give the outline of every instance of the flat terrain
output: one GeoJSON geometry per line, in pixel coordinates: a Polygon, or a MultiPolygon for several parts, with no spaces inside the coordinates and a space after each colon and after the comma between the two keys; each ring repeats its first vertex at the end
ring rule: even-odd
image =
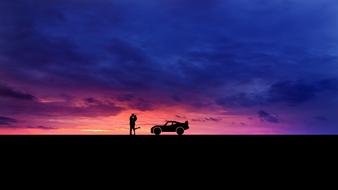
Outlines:
{"type": "Polygon", "coordinates": [[[151,166],[155,166],[158,168],[165,167],[169,164],[173,170],[189,165],[197,169],[202,165],[208,168],[212,165],[215,169],[223,165],[227,168],[231,167],[246,166],[255,166],[259,168],[261,164],[271,162],[278,165],[283,162],[287,161],[308,166],[305,161],[312,160],[317,160],[316,156],[326,160],[334,160],[338,159],[336,153],[338,142],[337,136],[202,136],[198,135],[172,136],[75,136],[71,135],[67,136],[45,136],[0,136],[0,146],[1,158],[10,161],[15,160],[23,165],[32,164],[29,162],[21,162],[28,159],[36,163],[44,161],[51,165],[50,160],[54,160],[53,164],[65,162],[71,166],[76,163],[81,168],[91,164],[95,166],[100,164],[103,169],[107,163],[116,166],[129,166],[133,167],[140,166],[146,167],[151,166]]]}
{"type": "Polygon", "coordinates": [[[192,149],[197,148],[201,150],[204,149],[208,150],[213,148],[232,149],[245,149],[250,150],[251,148],[260,149],[265,149],[292,148],[292,149],[308,147],[313,149],[333,146],[338,142],[338,137],[333,135],[321,136],[306,136],[296,135],[292,136],[276,135],[268,136],[256,135],[249,136],[241,135],[188,135],[179,136],[173,135],[163,136],[143,135],[136,136],[112,135],[97,136],[85,135],[26,135],[21,136],[0,136],[0,144],[4,145],[20,147],[28,146],[35,147],[39,146],[58,147],[63,147],[67,149],[81,147],[94,148],[109,148],[114,149],[137,148],[144,148],[158,150],[167,148],[188,149],[192,149]]]}

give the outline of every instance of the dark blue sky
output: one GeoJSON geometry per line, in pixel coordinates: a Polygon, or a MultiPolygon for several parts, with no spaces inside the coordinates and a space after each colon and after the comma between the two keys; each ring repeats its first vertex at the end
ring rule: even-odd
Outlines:
{"type": "Polygon", "coordinates": [[[0,5],[0,127],[14,121],[16,113],[29,116],[43,112],[58,115],[62,113],[90,116],[100,114],[115,115],[125,110],[134,109],[142,111],[155,110],[161,106],[180,106],[186,110],[200,109],[209,114],[224,112],[246,116],[254,115],[258,118],[272,125],[282,123],[289,127],[287,130],[298,130],[322,133],[338,133],[338,126],[338,29],[338,1],[334,0],[146,0],[29,0],[1,0],[0,5]],[[87,98],[89,104],[95,104],[93,111],[76,109],[65,105],[41,105],[41,97],[52,97],[69,100],[87,98]],[[117,106],[118,102],[127,102],[127,106],[117,106]],[[112,98],[112,102],[102,101],[108,97],[112,98]]]}

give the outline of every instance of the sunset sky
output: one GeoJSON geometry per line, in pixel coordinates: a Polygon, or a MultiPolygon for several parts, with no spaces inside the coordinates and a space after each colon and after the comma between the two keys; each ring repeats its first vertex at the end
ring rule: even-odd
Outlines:
{"type": "Polygon", "coordinates": [[[129,115],[134,112],[139,117],[136,125],[141,127],[137,134],[150,134],[150,127],[156,124],[163,124],[166,120],[189,121],[191,129],[186,134],[338,134],[338,0],[332,0],[0,0],[0,134],[129,134],[129,115]]]}

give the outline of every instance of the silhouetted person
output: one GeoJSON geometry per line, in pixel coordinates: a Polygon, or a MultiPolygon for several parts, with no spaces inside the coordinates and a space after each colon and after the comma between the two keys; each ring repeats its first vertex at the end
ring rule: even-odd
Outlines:
{"type": "Polygon", "coordinates": [[[135,114],[132,114],[130,117],[130,135],[132,135],[132,130],[134,133],[134,135],[136,135],[135,128],[137,117],[135,114]]]}

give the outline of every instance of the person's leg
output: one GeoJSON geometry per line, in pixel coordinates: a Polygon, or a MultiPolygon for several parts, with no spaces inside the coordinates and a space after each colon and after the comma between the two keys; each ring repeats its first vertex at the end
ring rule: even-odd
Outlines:
{"type": "Polygon", "coordinates": [[[132,127],[130,127],[130,135],[132,135],[132,127]]]}
{"type": "Polygon", "coordinates": [[[132,125],[132,130],[135,136],[135,125],[132,125]]]}

